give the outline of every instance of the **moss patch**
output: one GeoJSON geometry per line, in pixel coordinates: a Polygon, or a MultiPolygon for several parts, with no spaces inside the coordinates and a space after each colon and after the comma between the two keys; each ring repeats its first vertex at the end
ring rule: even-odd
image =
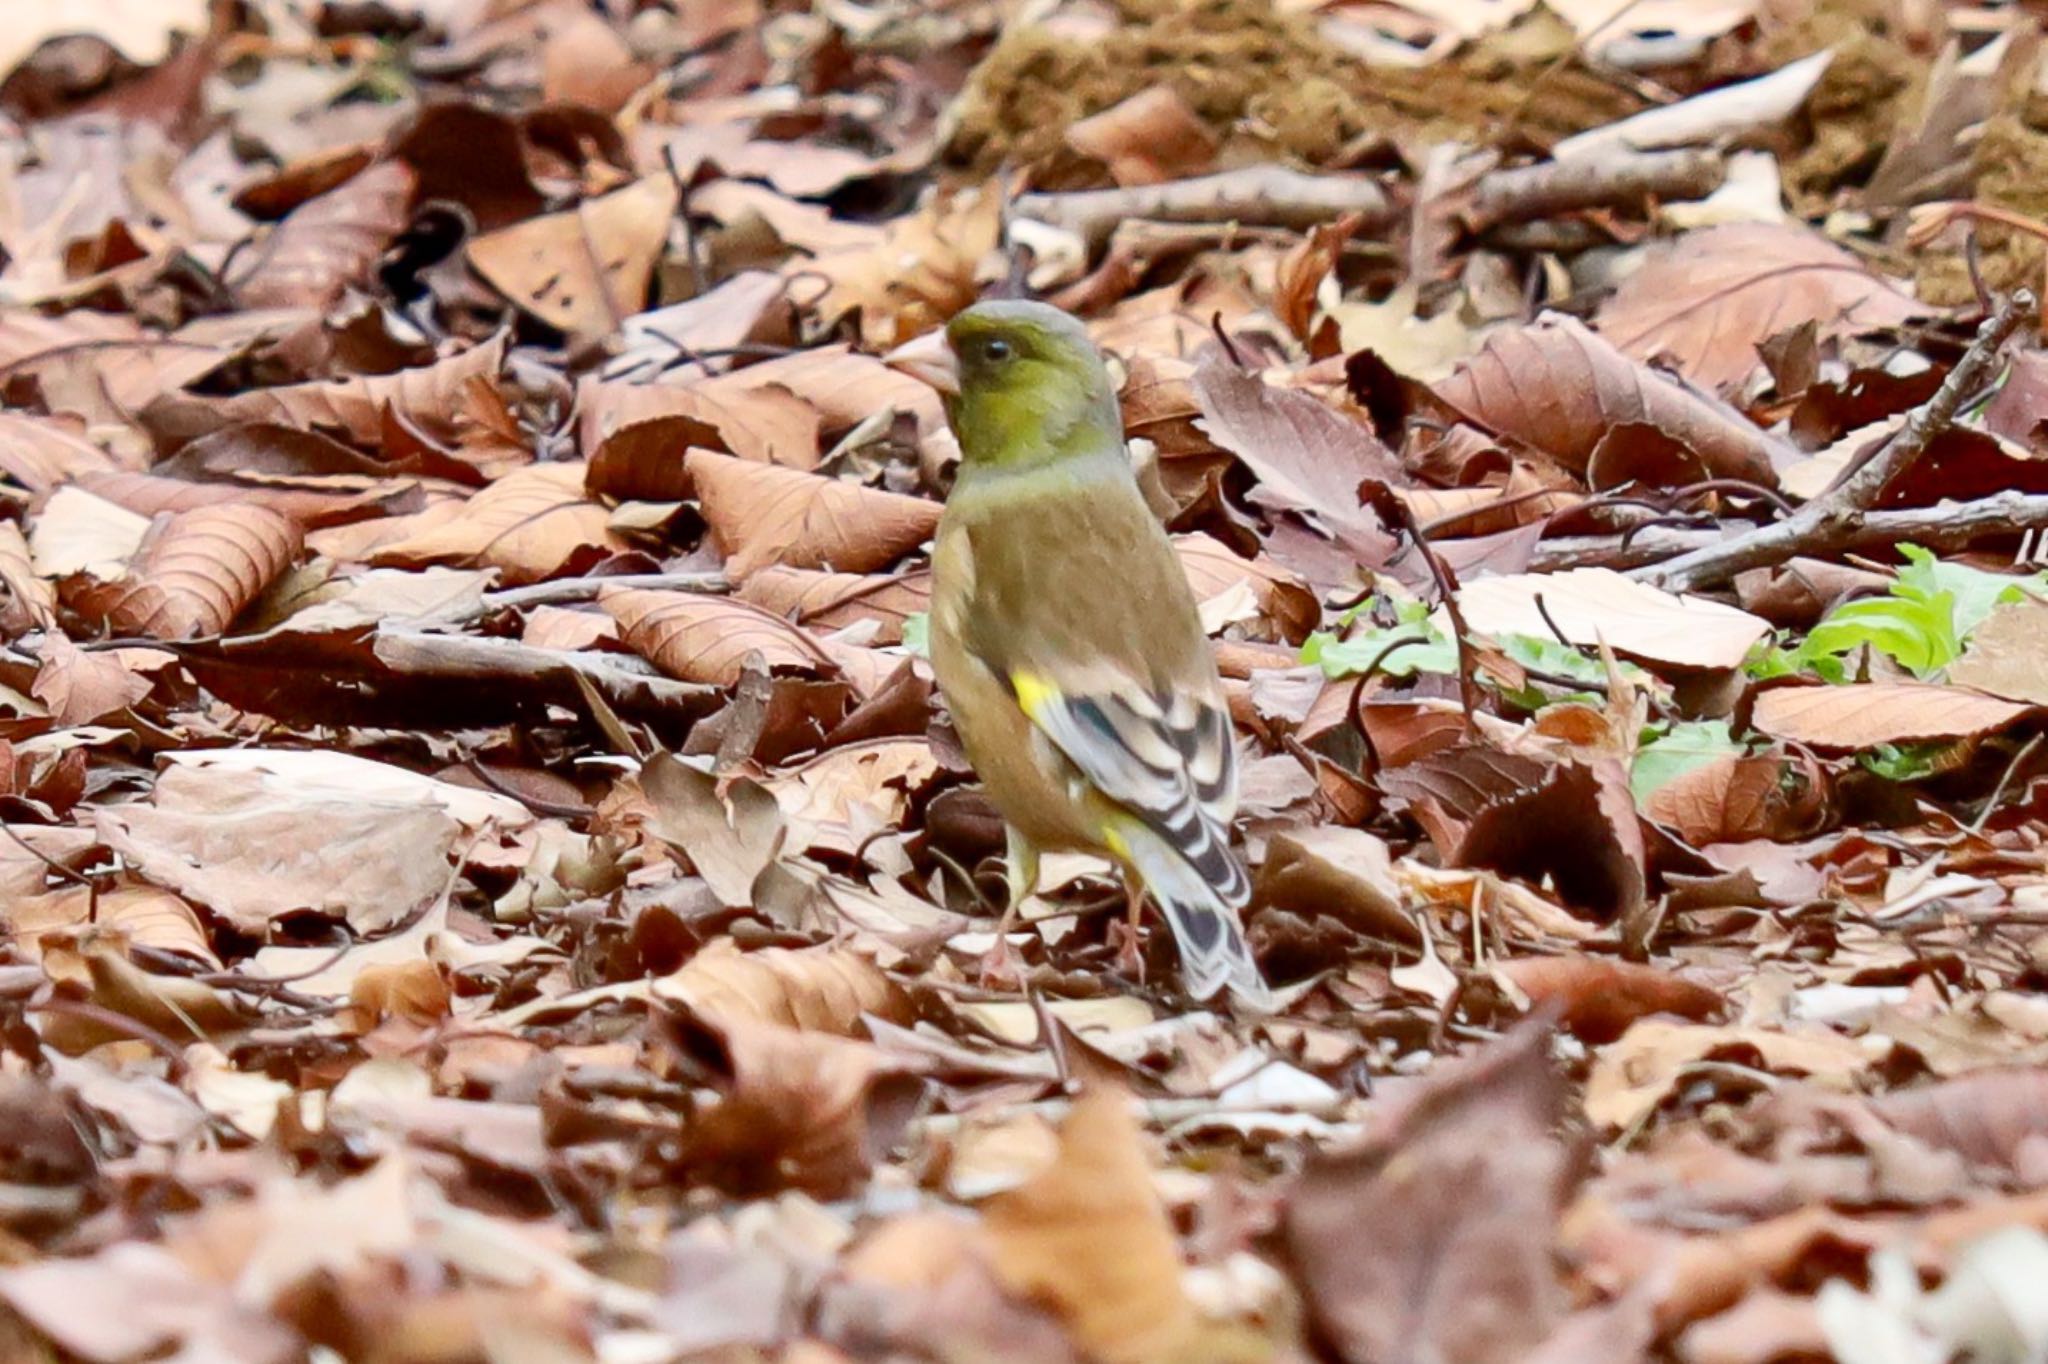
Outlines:
{"type": "Polygon", "coordinates": [[[1546,10],[1448,62],[1417,71],[1371,67],[1323,39],[1310,16],[1277,14],[1270,0],[1122,0],[1123,24],[1098,42],[1080,45],[1025,27],[1007,34],[977,69],[962,102],[948,160],[983,175],[1003,164],[1032,166],[1041,187],[1065,188],[1099,181],[1100,170],[1064,148],[1067,126],[1156,84],[1172,86],[1224,141],[1224,164],[1281,156],[1312,165],[1326,161],[1348,142],[1370,131],[1397,140],[1486,142],[1501,136],[1513,121],[1524,134],[1554,138],[1609,122],[1641,107],[1635,96],[1568,64],[1535,81],[1571,43],[1570,31],[1546,10]]]}
{"type": "MultiPolygon", "coordinates": [[[[2048,98],[2030,93],[2018,111],[1999,114],[1989,122],[1972,158],[1977,200],[2041,222],[2048,222],[2048,98]]],[[[2041,290],[2045,244],[2038,237],[1987,222],[1977,224],[1979,270],[1986,285],[1997,292],[2023,285],[2041,290]]],[[[1962,252],[1927,252],[1921,256],[1915,279],[1922,299],[1941,306],[1959,306],[1976,298],[1965,257],[1962,252]]]]}
{"type": "Polygon", "coordinates": [[[1825,0],[1798,23],[1773,33],[1761,45],[1756,59],[1765,70],[1774,70],[1825,48],[1835,48],[1835,57],[1805,106],[1811,129],[1811,142],[1783,162],[1785,183],[1799,212],[1810,217],[1824,215],[1836,190],[1861,180],[1872,170],[1903,119],[1919,107],[1927,63],[1907,50],[1890,32],[1882,0],[1825,0]]]}

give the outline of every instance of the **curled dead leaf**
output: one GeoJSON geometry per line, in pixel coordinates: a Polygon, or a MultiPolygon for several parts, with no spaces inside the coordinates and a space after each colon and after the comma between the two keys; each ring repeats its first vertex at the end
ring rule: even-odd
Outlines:
{"type": "Polygon", "coordinates": [[[757,654],[772,672],[829,673],[834,666],[830,658],[805,632],[761,608],[730,598],[643,589],[606,589],[599,595],[599,604],[619,622],[627,646],[674,678],[729,686],[739,680],[748,656],[757,654]]]}
{"type": "Polygon", "coordinates": [[[868,574],[840,573],[770,565],[749,575],[735,590],[736,597],[801,626],[833,631],[868,621],[879,626],[874,642],[885,646],[900,643],[907,618],[930,609],[930,570],[916,569],[899,574],[868,574]]]}
{"type": "Polygon", "coordinates": [[[935,532],[942,506],[933,501],[871,489],[849,481],[693,450],[684,458],[702,513],[727,556],[727,571],[738,580],[769,564],[859,573],[884,568],[926,541],[935,532]]]}
{"type": "Polygon", "coordinates": [[[529,466],[506,475],[472,497],[458,515],[378,547],[370,557],[373,564],[417,567],[443,562],[469,566],[482,565],[501,569],[508,583],[526,583],[577,572],[628,546],[611,530],[608,510],[584,496],[585,470],[581,463],[565,462],[529,466]]]}
{"type": "Polygon", "coordinates": [[[66,604],[88,620],[106,622],[117,632],[174,641],[222,634],[242,610],[296,561],[303,548],[303,534],[295,521],[263,506],[224,504],[178,513],[152,527],[128,576],[108,581],[85,573],[65,580],[60,589],[66,604]]]}
{"type": "Polygon", "coordinates": [[[1533,1006],[1555,1008],[1560,1026],[1589,1042],[1608,1042],[1619,1036],[1638,1018],[1663,1012],[1698,1021],[1721,1014],[1725,1003],[1718,991],[1649,965],[1580,953],[1567,956],[1529,957],[1499,962],[1492,969],[1529,999],[1533,1006]]]}
{"type": "Polygon", "coordinates": [[[656,982],[655,996],[687,1006],[697,1018],[737,1024],[751,1022],[843,1037],[859,1036],[864,1030],[863,1015],[870,1014],[898,1023],[908,1023],[911,1013],[907,996],[869,959],[851,951],[829,948],[793,949],[767,948],[743,953],[724,939],[696,955],[678,971],[656,982]]]}

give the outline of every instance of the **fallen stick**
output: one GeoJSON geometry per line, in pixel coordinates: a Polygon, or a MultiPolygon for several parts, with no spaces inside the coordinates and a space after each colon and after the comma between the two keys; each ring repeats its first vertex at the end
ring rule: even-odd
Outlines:
{"type": "MultiPolygon", "coordinates": [[[[1867,512],[1838,549],[1848,551],[1888,550],[1897,543],[1908,542],[1937,550],[1959,550],[1990,534],[2048,530],[2048,496],[2008,491],[1963,503],[1944,502],[1934,506],[1867,512]]],[[[1731,543],[1719,530],[1655,527],[1628,537],[1617,535],[1563,537],[1539,542],[1528,572],[1556,572],[1578,567],[1631,569],[1670,560],[1675,556],[1731,543]]]]}
{"type": "Polygon", "coordinates": [[[1981,390],[1994,375],[2002,346],[2035,309],[2034,294],[2023,289],[2002,300],[1934,394],[1910,414],[1898,433],[1870,457],[1847,472],[1837,483],[1784,520],[1680,554],[1665,562],[1633,569],[1631,576],[1674,592],[1719,585],[1743,570],[1779,564],[1797,555],[1825,556],[1848,547],[1865,526],[1878,496],[1920,458],[1934,438],[1952,424],[1964,401],[1981,390]]]}
{"type": "Polygon", "coordinates": [[[1491,172],[1479,179],[1467,220],[1476,233],[1501,224],[1522,223],[1586,209],[1633,204],[1648,198],[1683,200],[1702,198],[1721,186],[1727,175],[1726,161],[1718,151],[1689,149],[1672,151],[1620,152],[1602,158],[1555,161],[1491,172]]]}
{"type": "Polygon", "coordinates": [[[1197,178],[1113,189],[1020,195],[1012,205],[1013,216],[1033,219],[1077,234],[1094,250],[1101,248],[1117,225],[1130,218],[1176,223],[1226,222],[1305,229],[1351,213],[1364,213],[1366,228],[1386,225],[1396,216],[1391,198],[1375,180],[1359,176],[1312,175],[1269,163],[1197,178]]]}

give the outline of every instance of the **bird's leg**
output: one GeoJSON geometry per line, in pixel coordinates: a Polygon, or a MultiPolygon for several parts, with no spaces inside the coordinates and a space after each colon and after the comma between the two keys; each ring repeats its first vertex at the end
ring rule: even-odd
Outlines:
{"type": "Polygon", "coordinates": [[[1006,906],[995,931],[995,943],[983,957],[980,970],[984,983],[1017,982],[1022,973],[1006,938],[1020,915],[1023,902],[1036,891],[1039,877],[1039,851],[1013,827],[1006,825],[1006,906]]]}
{"type": "Polygon", "coordinates": [[[1143,984],[1145,974],[1145,965],[1140,928],[1140,917],[1143,898],[1142,882],[1127,869],[1123,878],[1127,904],[1127,917],[1124,922],[1112,925],[1112,931],[1121,938],[1115,959],[1115,969],[1143,984]]]}

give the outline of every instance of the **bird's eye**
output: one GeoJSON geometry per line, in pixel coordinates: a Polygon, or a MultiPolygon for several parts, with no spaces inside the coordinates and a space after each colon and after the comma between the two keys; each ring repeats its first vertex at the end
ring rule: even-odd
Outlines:
{"type": "Polygon", "coordinates": [[[1010,358],[1014,350],[1008,341],[995,337],[985,342],[983,348],[983,358],[992,363],[999,363],[1010,358]]]}

